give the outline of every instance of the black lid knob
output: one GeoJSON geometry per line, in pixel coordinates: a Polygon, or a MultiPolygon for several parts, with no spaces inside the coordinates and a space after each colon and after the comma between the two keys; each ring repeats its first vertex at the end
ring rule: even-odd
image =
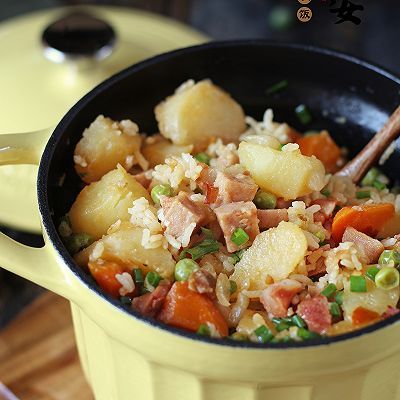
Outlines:
{"type": "Polygon", "coordinates": [[[84,58],[101,59],[109,55],[115,42],[116,36],[114,29],[106,22],[85,12],[79,11],[69,14],[54,22],[46,28],[42,35],[42,41],[45,47],[46,56],[53,61],[57,62],[61,62],[67,59],[77,59],[84,58]]]}

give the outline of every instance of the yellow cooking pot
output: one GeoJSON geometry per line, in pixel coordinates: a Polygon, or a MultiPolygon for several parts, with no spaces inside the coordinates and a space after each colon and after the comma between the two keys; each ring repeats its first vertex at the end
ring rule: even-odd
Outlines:
{"type": "MultiPolygon", "coordinates": [[[[255,41],[213,43],[168,53],[135,65],[107,80],[83,98],[66,114],[46,144],[49,132],[43,131],[24,134],[0,136],[0,164],[39,163],[38,196],[45,246],[39,249],[24,246],[3,235],[0,236],[0,265],[9,270],[59,294],[70,300],[79,352],[85,373],[97,400],[259,400],[274,399],[317,400],[391,400],[399,398],[400,342],[396,336],[400,334],[399,315],[359,331],[333,338],[301,343],[273,344],[263,345],[200,337],[162,324],[136,314],[101,292],[86,273],[77,266],[64,247],[57,233],[58,220],[68,209],[79,190],[77,177],[73,169],[72,152],[84,129],[96,115],[101,113],[117,118],[133,118],[145,132],[153,132],[156,128],[152,113],[153,106],[187,78],[210,78],[233,94],[249,113],[256,114],[267,106],[274,105],[278,113],[291,122],[291,107],[301,101],[308,103],[317,124],[328,127],[339,142],[352,130],[353,145],[362,132],[367,136],[385,120],[392,108],[387,99],[397,99],[400,80],[387,72],[344,55],[314,48],[255,41]],[[290,83],[285,92],[271,96],[264,93],[269,84],[287,78],[290,83]],[[360,91],[366,81],[375,92],[374,96],[360,91]],[[331,75],[328,83],[321,78],[334,68],[337,75],[331,75]],[[345,127],[337,119],[339,110],[347,121],[345,127]],[[342,106],[344,99],[354,106],[348,110],[342,106]]],[[[398,173],[398,166],[387,174],[398,173]]]]}

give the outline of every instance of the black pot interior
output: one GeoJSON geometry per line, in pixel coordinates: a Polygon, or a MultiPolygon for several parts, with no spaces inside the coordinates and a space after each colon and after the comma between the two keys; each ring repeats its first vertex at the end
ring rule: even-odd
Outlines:
{"type": "MultiPolygon", "coordinates": [[[[324,50],[301,46],[276,44],[259,41],[242,41],[238,42],[213,43],[165,54],[133,66],[109,79],[91,92],[75,105],[58,125],[44,153],[39,174],[39,203],[48,234],[62,256],[74,272],[80,276],[91,288],[104,296],[90,278],[75,265],[63,246],[56,231],[60,218],[67,212],[82,187],[73,167],[73,151],[85,128],[100,114],[116,119],[130,118],[138,124],[142,132],[151,134],[158,131],[153,111],[155,105],[174,91],[177,86],[188,79],[200,80],[208,78],[231,94],[244,108],[248,115],[261,119],[265,108],[273,108],[276,121],[285,121],[300,131],[327,128],[339,145],[347,147],[351,156],[357,153],[383,124],[400,102],[400,80],[387,72],[351,57],[324,50]],[[306,104],[311,111],[313,118],[312,123],[306,127],[300,124],[293,110],[300,103],[306,104]],[[275,83],[284,79],[289,81],[288,88],[276,94],[267,95],[265,90],[275,83]]],[[[383,168],[393,183],[398,177],[400,153],[398,149],[383,168]]],[[[390,320],[343,337],[350,337],[394,321],[390,320]]],[[[275,347],[300,346],[309,344],[276,344],[275,347]]],[[[339,339],[331,337],[320,342],[325,344],[339,339]]],[[[165,327],[190,337],[195,335],[165,327]]],[[[252,344],[238,344],[242,346],[259,346],[252,344]]],[[[233,345],[239,345],[230,341],[221,341],[233,345]]],[[[162,325],[152,321],[148,321],[157,326],[162,325]]],[[[112,300],[119,308],[119,303],[112,300]]]]}

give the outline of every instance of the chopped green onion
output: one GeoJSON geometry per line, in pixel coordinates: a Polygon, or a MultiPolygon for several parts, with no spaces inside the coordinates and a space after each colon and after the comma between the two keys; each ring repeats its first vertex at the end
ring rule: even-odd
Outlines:
{"type": "Polygon", "coordinates": [[[276,325],[276,329],[278,332],[282,332],[281,331],[289,329],[291,325],[290,326],[287,322],[281,321],[280,323],[276,325]]]}
{"type": "Polygon", "coordinates": [[[160,204],[160,197],[163,196],[171,197],[173,194],[173,190],[171,186],[167,184],[161,184],[154,186],[152,190],[151,191],[151,196],[155,204],[160,204]]]}
{"type": "Polygon", "coordinates": [[[332,302],[334,303],[330,303],[330,312],[333,317],[340,317],[341,315],[341,310],[339,306],[336,302],[332,302]]]}
{"type": "Polygon", "coordinates": [[[353,292],[367,292],[366,281],[364,276],[359,276],[354,275],[350,276],[350,291],[353,292]]]}
{"type": "Polygon", "coordinates": [[[240,261],[243,256],[245,250],[243,249],[231,254],[232,263],[235,265],[236,263],[240,261]]]}
{"type": "Polygon", "coordinates": [[[310,123],[312,119],[311,113],[310,112],[306,105],[302,104],[300,104],[295,108],[295,112],[300,122],[305,125],[310,123]]]}
{"type": "Polygon", "coordinates": [[[356,198],[359,199],[363,199],[370,198],[371,196],[371,192],[369,191],[359,191],[357,192],[356,193],[356,198]]]}
{"type": "Polygon", "coordinates": [[[270,329],[265,326],[266,325],[262,325],[253,331],[259,343],[266,343],[270,341],[274,338],[274,336],[270,330],[270,329]]]}
{"type": "Polygon", "coordinates": [[[282,142],[279,146],[278,150],[281,151],[282,151],[282,148],[287,144],[282,144],[282,142]]]}
{"type": "Polygon", "coordinates": [[[384,267],[376,274],[375,279],[375,283],[377,287],[386,290],[390,290],[394,288],[399,286],[400,279],[400,275],[398,270],[396,268],[388,267],[384,267]]]}
{"type": "Polygon", "coordinates": [[[296,314],[291,317],[291,322],[296,326],[300,328],[304,328],[306,327],[306,323],[305,322],[299,315],[296,314]]]}
{"type": "Polygon", "coordinates": [[[84,233],[76,233],[78,234],[73,234],[66,238],[66,246],[68,250],[71,254],[76,254],[76,253],[92,244],[94,240],[93,239],[90,234],[84,233]]]}
{"type": "Polygon", "coordinates": [[[195,154],[194,157],[195,159],[204,164],[209,165],[211,157],[207,154],[208,153],[202,152],[195,154]]]}
{"type": "Polygon", "coordinates": [[[249,235],[241,228],[236,228],[233,232],[231,236],[231,241],[238,246],[240,246],[246,243],[249,239],[249,235]]]}
{"type": "Polygon", "coordinates": [[[307,329],[302,327],[298,329],[297,336],[304,340],[315,339],[320,337],[320,335],[315,332],[307,330],[307,329]]]}
{"type": "Polygon", "coordinates": [[[198,329],[197,331],[197,335],[198,334],[206,336],[210,336],[210,331],[209,327],[205,324],[201,324],[198,329]]]}
{"type": "Polygon", "coordinates": [[[383,265],[394,264],[394,266],[396,266],[400,264],[400,252],[398,252],[394,250],[384,250],[381,254],[378,260],[379,264],[383,265]]]}
{"type": "Polygon", "coordinates": [[[373,186],[373,184],[379,175],[380,171],[376,168],[374,167],[370,169],[364,177],[361,182],[361,186],[373,186]]]}
{"type": "Polygon", "coordinates": [[[219,250],[219,246],[218,242],[213,239],[204,239],[204,240],[195,246],[191,248],[187,249],[185,249],[181,252],[180,257],[181,260],[185,258],[188,254],[190,254],[192,260],[196,260],[201,258],[205,255],[211,253],[217,252],[219,250]]]}
{"type": "Polygon", "coordinates": [[[125,305],[131,305],[132,303],[131,297],[130,299],[128,296],[121,296],[120,299],[121,303],[125,305]]]}
{"type": "Polygon", "coordinates": [[[386,184],[385,184],[378,180],[375,180],[373,184],[374,187],[380,191],[384,190],[385,188],[386,190],[386,184]]]}
{"type": "Polygon", "coordinates": [[[138,268],[134,268],[132,271],[132,273],[134,280],[136,284],[143,284],[144,282],[144,278],[142,269],[138,268]]]}
{"type": "Polygon", "coordinates": [[[282,322],[282,319],[277,317],[273,317],[271,320],[274,324],[278,324],[282,322]]]}
{"type": "Polygon", "coordinates": [[[319,243],[320,243],[324,242],[325,238],[325,236],[323,232],[321,231],[317,231],[319,232],[314,233],[314,237],[315,236],[319,239],[319,243]]]}
{"type": "Polygon", "coordinates": [[[149,271],[151,272],[148,272],[144,281],[144,288],[150,292],[154,291],[154,290],[158,285],[161,280],[161,276],[157,273],[153,271],[149,271]]]}
{"type": "Polygon", "coordinates": [[[245,341],[247,340],[247,336],[238,332],[234,332],[233,334],[228,337],[231,339],[237,341],[245,341]]]}
{"type": "Polygon", "coordinates": [[[214,237],[212,231],[210,229],[203,227],[201,227],[201,230],[204,235],[206,239],[214,239],[214,237]]]}
{"type": "Polygon", "coordinates": [[[321,190],[320,193],[326,197],[329,197],[331,193],[327,188],[325,188],[321,190]]]}
{"type": "Polygon", "coordinates": [[[258,191],[253,200],[254,203],[258,209],[274,209],[276,206],[277,201],[277,197],[273,194],[268,192],[260,191],[258,191]]]}
{"type": "Polygon", "coordinates": [[[337,288],[335,284],[331,283],[329,284],[328,284],[326,288],[321,292],[321,294],[328,298],[332,297],[335,293],[337,290],[337,288]]]}
{"type": "Polygon", "coordinates": [[[191,259],[181,259],[183,260],[178,261],[175,267],[175,280],[178,281],[187,281],[192,273],[200,269],[199,265],[193,260],[191,259]]]}
{"type": "Polygon", "coordinates": [[[340,291],[336,293],[334,299],[337,304],[342,305],[343,303],[344,291],[340,291]]]}
{"type": "Polygon", "coordinates": [[[229,281],[230,283],[230,294],[232,294],[236,292],[237,290],[237,283],[235,281],[231,280],[229,281]]]}
{"type": "Polygon", "coordinates": [[[375,278],[377,274],[380,270],[379,269],[376,265],[371,265],[373,266],[368,267],[365,274],[370,280],[375,281],[375,278]]]}
{"type": "Polygon", "coordinates": [[[266,94],[269,95],[274,94],[285,89],[288,85],[288,81],[286,80],[282,80],[272,85],[267,89],[266,90],[266,94]]]}

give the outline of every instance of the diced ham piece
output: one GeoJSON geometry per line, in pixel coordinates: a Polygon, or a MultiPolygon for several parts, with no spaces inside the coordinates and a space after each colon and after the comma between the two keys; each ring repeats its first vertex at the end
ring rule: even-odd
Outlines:
{"type": "Polygon", "coordinates": [[[215,297],[216,278],[212,274],[206,270],[201,269],[196,271],[191,274],[188,280],[188,286],[190,290],[197,292],[201,294],[205,294],[212,299],[215,297]]]}
{"type": "Polygon", "coordinates": [[[144,294],[144,295],[137,297],[132,300],[132,308],[138,312],[142,315],[151,317],[155,317],[161,309],[165,299],[172,285],[170,281],[166,280],[162,280],[153,292],[144,294]]]}
{"type": "Polygon", "coordinates": [[[227,149],[217,158],[215,166],[218,170],[223,170],[228,167],[236,164],[239,163],[239,159],[238,155],[236,151],[231,151],[227,149]]]}
{"type": "Polygon", "coordinates": [[[256,236],[260,233],[258,225],[257,210],[253,202],[237,202],[223,205],[215,209],[214,210],[221,228],[223,232],[228,252],[233,252],[248,247],[254,240],[256,236]],[[236,228],[241,228],[249,235],[249,240],[241,246],[238,246],[231,241],[231,235],[236,228]]]}
{"type": "Polygon", "coordinates": [[[323,199],[316,199],[318,200],[314,200],[311,204],[312,205],[316,204],[321,206],[321,210],[320,210],[324,215],[326,218],[330,218],[333,214],[334,211],[337,204],[337,200],[323,199]]]}
{"type": "Polygon", "coordinates": [[[260,300],[264,307],[266,311],[276,317],[282,318],[287,316],[287,311],[294,296],[302,290],[302,284],[299,282],[292,279],[285,279],[281,281],[268,286],[263,292],[260,298],[260,300]]]}
{"type": "Polygon", "coordinates": [[[292,206],[292,200],[285,200],[282,198],[277,198],[276,207],[278,209],[286,209],[292,206]]]}
{"type": "Polygon", "coordinates": [[[310,205],[314,205],[315,204],[320,205],[321,209],[321,210],[315,213],[314,216],[314,221],[316,222],[320,222],[323,224],[332,217],[333,214],[336,206],[337,205],[337,201],[328,199],[318,199],[313,201],[310,205]]]}
{"type": "Polygon", "coordinates": [[[323,258],[322,257],[318,259],[314,266],[315,268],[311,270],[308,270],[308,277],[314,277],[326,273],[326,266],[323,258]]]}
{"type": "Polygon", "coordinates": [[[213,186],[216,178],[217,172],[215,169],[208,166],[204,164],[200,164],[203,168],[196,182],[203,191],[205,190],[205,185],[209,185],[213,186]]]}
{"type": "Polygon", "coordinates": [[[392,307],[393,306],[388,306],[388,307],[385,313],[383,315],[382,313],[382,318],[388,318],[392,316],[396,315],[400,313],[400,309],[392,307]]]}
{"type": "Polygon", "coordinates": [[[347,227],[344,233],[342,238],[342,242],[353,242],[357,248],[363,262],[367,264],[372,264],[377,262],[381,254],[384,250],[383,244],[379,241],[363,233],[358,231],[352,227],[347,227]]]}
{"type": "Polygon", "coordinates": [[[146,172],[142,172],[134,175],[134,177],[138,183],[139,182],[144,188],[148,189],[151,183],[152,179],[147,177],[147,170],[146,172]]]}
{"type": "Polygon", "coordinates": [[[260,230],[264,230],[278,226],[280,222],[284,221],[288,221],[288,213],[287,209],[268,209],[266,210],[257,210],[257,214],[259,221],[259,226],[260,230]]]}
{"type": "Polygon", "coordinates": [[[332,318],[329,309],[329,305],[328,301],[326,297],[322,295],[317,296],[312,298],[307,298],[300,302],[297,308],[297,314],[304,319],[307,324],[309,330],[320,334],[324,334],[332,324],[332,318]]]}
{"type": "Polygon", "coordinates": [[[218,194],[216,203],[219,205],[242,201],[251,201],[253,200],[258,189],[258,187],[252,178],[248,175],[242,174],[238,174],[234,176],[224,172],[218,171],[216,179],[214,185],[218,190],[218,194]]]}
{"type": "Polygon", "coordinates": [[[180,236],[190,224],[195,223],[196,227],[204,225],[213,219],[213,215],[210,209],[204,204],[200,202],[195,202],[190,199],[188,194],[184,192],[180,192],[177,196],[170,198],[171,197],[162,196],[160,200],[164,215],[164,224],[166,227],[166,233],[176,238],[180,236]]]}

